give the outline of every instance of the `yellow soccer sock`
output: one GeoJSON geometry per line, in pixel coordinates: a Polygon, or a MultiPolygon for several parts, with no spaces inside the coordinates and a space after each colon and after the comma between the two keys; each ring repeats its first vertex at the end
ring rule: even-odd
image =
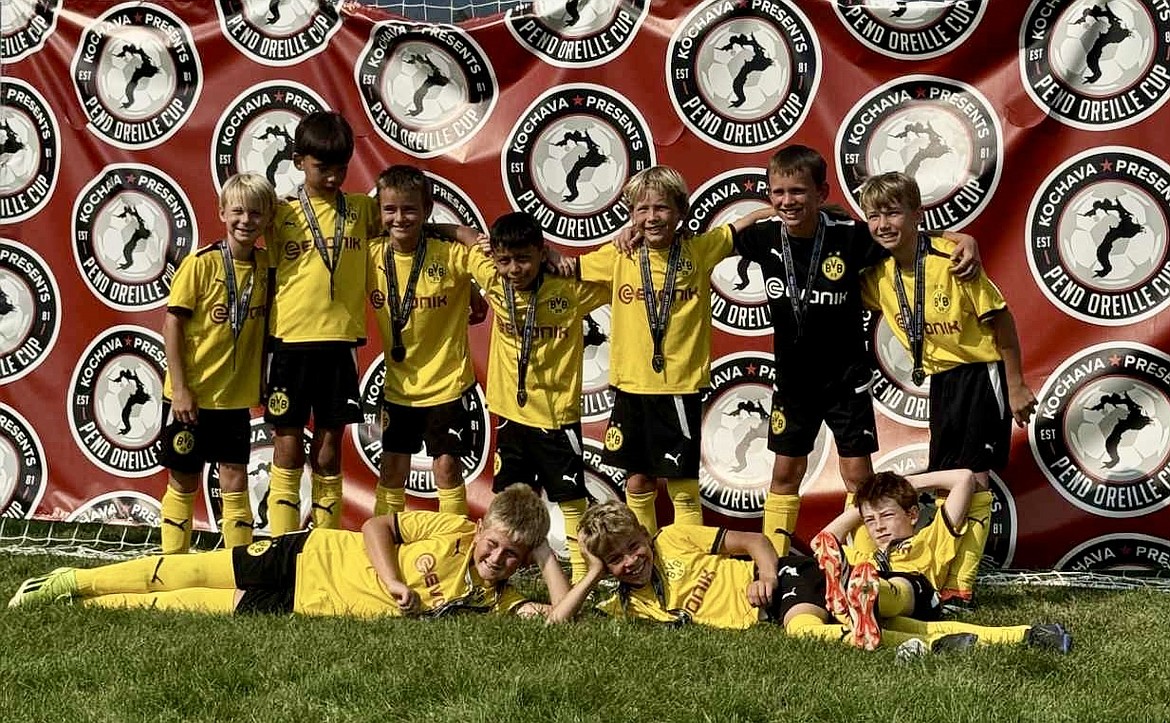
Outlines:
{"type": "Polygon", "coordinates": [[[886,580],[880,578],[877,606],[877,616],[882,619],[905,615],[912,615],[914,611],[915,600],[912,586],[905,579],[886,580]]]}
{"type": "Polygon", "coordinates": [[[785,632],[794,637],[810,638],[836,642],[847,641],[851,632],[849,628],[834,621],[826,622],[821,620],[818,616],[806,613],[793,616],[785,625],[785,632]]]}
{"type": "Polygon", "coordinates": [[[699,483],[697,479],[669,479],[667,483],[667,490],[672,502],[674,510],[673,523],[678,524],[703,525],[699,483]]]}
{"type": "Polygon", "coordinates": [[[438,488],[439,511],[462,516],[467,516],[469,510],[466,495],[466,490],[463,484],[451,489],[438,488]]]}
{"type": "Polygon", "coordinates": [[[801,502],[799,495],[782,495],[770,491],[765,501],[763,519],[763,533],[772,543],[778,555],[782,556],[788,554],[791,536],[795,530],[801,502]]]}
{"type": "Polygon", "coordinates": [[[235,606],[235,590],[204,588],[192,588],[183,590],[151,593],[134,593],[112,594],[82,600],[82,605],[108,608],[144,608],[160,610],[183,611],[206,613],[233,613],[235,606]]]}
{"type": "Polygon", "coordinates": [[[240,546],[246,546],[252,542],[254,522],[250,504],[249,494],[247,490],[239,492],[221,492],[222,510],[221,531],[223,536],[225,549],[240,546]]]}
{"type": "Polygon", "coordinates": [[[990,519],[993,496],[990,491],[979,491],[972,496],[966,519],[966,529],[959,543],[958,549],[949,569],[947,578],[940,593],[945,593],[944,597],[955,596],[970,599],[987,539],[990,526],[990,519]]]}
{"type": "Polygon", "coordinates": [[[587,499],[577,499],[559,502],[558,506],[561,511],[564,522],[564,529],[571,568],[571,583],[574,584],[583,578],[587,571],[587,565],[581,552],[577,537],[579,523],[587,508],[587,499]]]}
{"type": "Polygon", "coordinates": [[[272,464],[269,471],[270,485],[268,499],[268,516],[270,533],[274,537],[301,529],[302,523],[300,508],[300,488],[303,469],[289,470],[272,464]]]}
{"type": "Polygon", "coordinates": [[[657,489],[642,493],[627,492],[626,497],[627,505],[633,513],[638,522],[646,529],[649,535],[654,536],[658,531],[656,516],[655,504],[657,496],[657,489]]]}
{"type": "Polygon", "coordinates": [[[403,488],[396,488],[386,487],[379,483],[376,485],[374,493],[375,498],[374,511],[374,516],[400,513],[405,510],[405,492],[403,488]]]}
{"type": "Polygon", "coordinates": [[[311,516],[315,528],[328,529],[339,529],[341,525],[343,479],[341,475],[323,475],[313,472],[311,476],[312,500],[311,516]]]}
{"type": "Polygon", "coordinates": [[[236,589],[231,550],[217,550],[193,555],[152,556],[94,568],[75,570],[77,594],[82,597],[93,597],[118,593],[149,593],[194,588],[236,589]]]}
{"type": "Polygon", "coordinates": [[[955,621],[936,621],[922,624],[932,641],[939,637],[959,633],[971,633],[978,636],[978,644],[1018,644],[1023,642],[1030,627],[1025,625],[1015,626],[983,626],[955,621]]]}
{"type": "MultiPolygon", "coordinates": [[[[864,524],[854,530],[852,540],[850,546],[859,552],[867,556],[876,551],[877,547],[864,524]]],[[[844,509],[847,511],[855,507],[855,494],[849,491],[846,495],[844,509]]]]}
{"type": "Polygon", "coordinates": [[[161,545],[163,554],[181,554],[189,551],[192,532],[193,510],[195,492],[185,493],[177,490],[168,484],[161,503],[161,545]]]}

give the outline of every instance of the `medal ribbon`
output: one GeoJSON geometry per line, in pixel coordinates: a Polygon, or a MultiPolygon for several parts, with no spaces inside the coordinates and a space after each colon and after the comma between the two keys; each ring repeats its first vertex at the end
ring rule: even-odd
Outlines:
{"type": "Polygon", "coordinates": [[[537,297],[543,281],[543,273],[538,273],[525,316],[523,327],[519,326],[517,320],[515,290],[511,283],[504,283],[505,298],[514,335],[520,330],[520,347],[517,360],[518,370],[518,381],[517,402],[521,407],[525,406],[527,401],[526,378],[535,331],[537,297]]]}
{"type": "Polygon", "coordinates": [[[233,369],[234,366],[235,345],[246,321],[255,281],[255,261],[252,262],[253,270],[243,291],[239,293],[234,264],[227,239],[219,242],[225,277],[224,281],[227,301],[229,324],[233,338],[233,369]]]}
{"type": "Polygon", "coordinates": [[[818,212],[818,222],[805,286],[802,290],[797,283],[792,251],[787,227],[781,224],[781,250],[785,266],[788,296],[796,324],[796,334],[798,338],[802,335],[805,315],[809,304],[808,298],[815,280],[820,261],[820,257],[823,245],[825,229],[828,220],[823,212],[818,212]]]}
{"type": "Polygon", "coordinates": [[[915,295],[913,309],[908,302],[901,274],[901,268],[895,261],[894,286],[897,296],[901,314],[910,345],[913,359],[913,382],[920,386],[926,378],[922,364],[925,330],[925,262],[929,246],[929,237],[923,233],[919,233],[915,255],[914,268],[915,277],[914,290],[915,295]]]}
{"type": "MultiPolygon", "coordinates": [[[[650,268],[648,244],[643,243],[640,252],[640,266],[646,311],[653,343],[653,359],[663,359],[663,343],[670,318],[671,308],[673,303],[679,260],[681,256],[682,244],[681,240],[675,240],[670,249],[665,270],[665,278],[662,294],[661,307],[657,301],[650,268]]],[[[655,368],[655,372],[661,373],[663,369],[655,368]]]]}
{"type": "Polygon", "coordinates": [[[403,349],[402,332],[409,320],[417,291],[417,285],[425,259],[427,241],[425,236],[419,240],[414,252],[411,267],[405,291],[400,301],[393,247],[388,240],[384,260],[384,270],[388,292],[387,304],[390,310],[392,341],[392,349],[403,349]]]}
{"type": "Polygon", "coordinates": [[[297,190],[298,198],[302,206],[313,240],[315,248],[329,272],[330,278],[330,300],[334,299],[334,274],[342,256],[344,227],[347,214],[347,207],[344,194],[339,192],[337,196],[337,213],[333,239],[333,252],[331,256],[327,246],[317,218],[304,187],[302,183],[297,190]]]}

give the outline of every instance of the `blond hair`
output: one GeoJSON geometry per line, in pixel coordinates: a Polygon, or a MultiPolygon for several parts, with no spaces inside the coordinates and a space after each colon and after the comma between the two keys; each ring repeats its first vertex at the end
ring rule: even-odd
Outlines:
{"type": "Polygon", "coordinates": [[[578,528],[578,539],[584,542],[587,550],[604,561],[613,551],[627,546],[630,540],[639,536],[647,536],[647,532],[627,505],[621,501],[613,500],[590,507],[581,518],[578,528]]]}
{"type": "Polygon", "coordinates": [[[219,195],[219,204],[221,209],[225,209],[230,205],[237,202],[242,204],[248,208],[257,208],[266,216],[271,214],[277,202],[275,191],[271,183],[264,177],[254,173],[245,172],[233,175],[226,180],[219,195]]]}
{"type": "Polygon", "coordinates": [[[921,208],[921,193],[916,180],[903,172],[888,172],[867,178],[858,191],[859,204],[865,212],[894,208],[901,208],[908,211],[916,211],[921,208]]]}
{"type": "Polygon", "coordinates": [[[658,165],[647,168],[634,175],[627,183],[623,190],[623,199],[627,206],[632,208],[647,191],[654,190],[662,194],[674,204],[681,216],[685,216],[689,207],[689,201],[686,183],[681,174],[671,167],[658,165]]]}
{"type": "Polygon", "coordinates": [[[526,546],[530,550],[536,548],[547,539],[550,527],[550,519],[547,507],[538,495],[527,485],[518,483],[510,486],[495,496],[482,520],[482,525],[503,531],[515,543],[526,546]]]}

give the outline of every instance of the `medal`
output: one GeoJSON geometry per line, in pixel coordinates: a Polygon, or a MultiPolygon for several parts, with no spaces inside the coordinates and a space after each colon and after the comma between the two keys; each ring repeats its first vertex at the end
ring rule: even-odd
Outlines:
{"type": "Polygon", "coordinates": [[[917,386],[922,386],[926,376],[922,364],[924,348],[925,330],[925,262],[929,247],[929,237],[920,232],[916,249],[914,265],[915,281],[915,296],[912,309],[906,294],[899,265],[895,262],[893,285],[898,299],[900,313],[903,319],[913,361],[912,381],[917,386]]]}
{"type": "Polygon", "coordinates": [[[917,386],[922,386],[925,381],[925,373],[923,369],[919,368],[915,368],[912,373],[912,379],[913,383],[917,386]]]}
{"type": "Polygon", "coordinates": [[[406,353],[405,346],[399,344],[392,347],[390,355],[394,362],[401,362],[405,359],[406,353]]]}
{"type": "Polygon", "coordinates": [[[520,336],[517,360],[517,387],[516,400],[519,407],[525,407],[529,396],[526,389],[526,379],[533,340],[535,335],[537,300],[538,293],[543,282],[543,273],[538,273],[533,288],[522,326],[517,318],[516,301],[516,291],[509,281],[504,284],[504,294],[513,336],[520,336]]]}
{"type": "Polygon", "coordinates": [[[809,296],[816,279],[816,273],[819,266],[825,231],[828,219],[823,212],[818,212],[818,221],[808,271],[806,284],[803,289],[798,286],[789,235],[786,226],[780,224],[781,238],[781,253],[785,267],[787,286],[786,294],[790,302],[796,327],[796,338],[800,338],[804,329],[805,315],[809,305],[809,296]]]}
{"type": "Polygon", "coordinates": [[[390,354],[394,362],[401,362],[405,359],[406,351],[402,338],[402,332],[409,320],[416,294],[418,282],[426,255],[426,236],[419,240],[413,253],[412,264],[405,291],[400,300],[392,243],[387,240],[384,268],[388,294],[387,304],[389,308],[392,347],[390,354]]]}
{"type": "Polygon", "coordinates": [[[645,306],[653,345],[651,364],[655,373],[662,373],[665,368],[665,357],[663,351],[663,345],[670,317],[682,248],[682,241],[676,240],[670,248],[666,264],[664,284],[661,294],[661,304],[658,303],[659,294],[654,289],[649,260],[649,250],[646,244],[641,245],[640,266],[645,306]]]}
{"type": "Polygon", "coordinates": [[[516,399],[518,406],[522,407],[526,406],[528,395],[526,389],[519,389],[516,394],[516,399]]]}
{"type": "Polygon", "coordinates": [[[332,254],[327,246],[314,210],[303,185],[297,188],[298,198],[312,235],[314,245],[319,255],[329,272],[330,278],[330,297],[332,302],[334,295],[334,275],[340,261],[344,244],[344,226],[347,214],[347,206],[344,194],[339,192],[337,196],[337,213],[334,231],[332,254]]]}
{"type": "Polygon", "coordinates": [[[663,373],[665,366],[665,360],[664,355],[660,353],[655,353],[652,358],[652,367],[655,373],[663,373]]]}
{"type": "Polygon", "coordinates": [[[228,241],[224,240],[220,242],[221,257],[224,265],[224,284],[227,297],[228,320],[233,339],[232,359],[233,369],[235,364],[235,344],[238,340],[248,315],[249,306],[252,295],[256,275],[255,261],[252,262],[253,272],[249,277],[245,288],[240,292],[235,274],[234,261],[231,255],[228,241]]]}

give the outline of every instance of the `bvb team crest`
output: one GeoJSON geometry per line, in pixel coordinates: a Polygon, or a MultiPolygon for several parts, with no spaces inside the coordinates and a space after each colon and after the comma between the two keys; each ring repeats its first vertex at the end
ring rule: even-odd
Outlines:
{"type": "Polygon", "coordinates": [[[811,108],[822,70],[821,52],[814,28],[793,1],[781,0],[770,2],[731,2],[727,0],[708,0],[692,10],[673,34],[666,55],[667,88],[676,113],[693,133],[715,147],[738,153],[754,153],[774,148],[792,135],[803,122],[811,108]]]}
{"type": "Polygon", "coordinates": [[[960,46],[976,28],[991,0],[971,0],[941,3],[906,0],[845,0],[832,4],[839,18],[854,37],[871,49],[883,55],[903,60],[923,60],[943,55],[960,46]]]}
{"type": "Polygon", "coordinates": [[[29,518],[35,512],[44,493],[48,479],[47,460],[43,446],[33,426],[14,409],[0,402],[0,518],[29,518]]]}
{"type": "Polygon", "coordinates": [[[81,355],[73,371],[67,405],[70,430],[77,445],[92,463],[113,475],[129,477],[145,477],[159,471],[160,439],[164,424],[162,413],[163,378],[165,373],[165,354],[162,338],[152,331],[135,326],[123,325],[107,329],[92,340],[81,355]]]}
{"type": "Polygon", "coordinates": [[[494,71],[485,53],[470,35],[455,26],[392,21],[376,24],[355,66],[355,80],[367,115],[379,135],[397,149],[419,158],[429,158],[445,154],[471,140],[486,123],[494,108],[499,95],[494,71]]]}
{"type": "Polygon", "coordinates": [[[1109,130],[1129,126],[1151,115],[1170,98],[1170,14],[1161,0],[1033,0],[1021,25],[1019,66],[1024,88],[1037,106],[1064,124],[1084,130],[1109,130]]]}
{"type": "MultiPolygon", "coordinates": [[[[711,387],[703,396],[704,407],[701,439],[700,490],[703,502],[708,507],[730,517],[757,517],[761,515],[770,484],[774,455],[767,447],[776,372],[772,355],[761,352],[736,352],[714,361],[711,368],[711,387]]],[[[828,456],[828,430],[822,425],[809,458],[807,471],[801,483],[801,492],[805,492],[822,471],[828,456]]]]}
{"type": "Polygon", "coordinates": [[[295,195],[297,187],[303,182],[304,174],[293,165],[294,136],[297,125],[308,114],[329,109],[324,100],[310,88],[292,81],[282,80],[261,83],[245,90],[229,103],[217,122],[213,135],[211,158],[213,175],[218,189],[231,176],[241,172],[252,172],[265,177],[274,186],[278,199],[295,195]]]}
{"type": "Polygon", "coordinates": [[[856,192],[868,176],[899,170],[914,178],[920,187],[924,209],[923,228],[961,228],[977,216],[993,196],[1003,169],[1002,130],[993,107],[975,88],[962,82],[936,76],[917,75],[898,78],[870,92],[853,107],[840,127],[836,141],[839,179],[854,210],[861,214],[856,192]]]}
{"type": "Polygon", "coordinates": [[[1067,553],[1056,563],[1055,568],[1067,572],[1138,572],[1165,575],[1170,569],[1170,540],[1137,533],[1116,533],[1101,536],[1082,543],[1067,553]]]}
{"type": "Polygon", "coordinates": [[[6,0],[3,11],[0,15],[0,58],[7,63],[14,63],[39,51],[55,30],[58,17],[61,0],[6,0]]]}
{"type": "Polygon", "coordinates": [[[1038,396],[1038,412],[1029,430],[1032,451],[1038,465],[1055,489],[1069,502],[1095,515],[1118,518],[1142,516],[1163,508],[1170,502],[1170,356],[1161,351],[1135,342],[1106,342],[1082,350],[1069,357],[1048,379],[1038,396]]]}
{"type": "Polygon", "coordinates": [[[869,344],[876,362],[875,373],[871,389],[878,411],[900,423],[915,427],[925,428],[929,426],[930,388],[930,376],[921,387],[912,382],[913,361],[908,351],[894,335],[885,316],[866,311],[864,315],[864,323],[869,344]]]}
{"type": "MultiPolygon", "coordinates": [[[[737,256],[733,256],[718,263],[711,275],[711,303],[713,324],[724,331],[744,336],[762,336],[772,333],[770,313],[764,279],[760,267],[737,256]]],[[[766,198],[768,191],[766,168],[742,168],[725,172],[709,180],[691,195],[688,213],[682,224],[688,233],[696,235],[733,222],[744,216],[768,205],[766,198]]]]}
{"type": "Polygon", "coordinates": [[[648,14],[650,3],[646,0],[530,0],[509,9],[504,16],[507,27],[522,46],[551,65],[568,68],[597,66],[617,59],[631,43],[648,14]]]}
{"type": "Polygon", "coordinates": [[[501,171],[507,196],[514,209],[532,214],[550,239],[571,246],[591,246],[610,236],[625,224],[630,215],[620,195],[627,178],[655,164],[655,153],[648,125],[632,102],[612,90],[601,86],[581,83],[555,87],[542,94],[519,116],[501,152],[501,171]]]}
{"type": "Polygon", "coordinates": [[[3,77],[0,81],[0,191],[0,224],[17,222],[35,215],[49,202],[57,182],[60,164],[60,134],[55,117],[48,103],[35,88],[19,79],[3,77]]]}
{"type": "Polygon", "coordinates": [[[1148,153],[1134,148],[1112,146],[1093,148],[1065,161],[1040,184],[1029,207],[1027,244],[1028,260],[1035,282],[1055,307],[1080,320],[1104,326],[1127,325],[1154,317],[1170,305],[1170,204],[1166,197],[1164,179],[1170,178],[1170,164],[1148,153]]]}
{"type": "Polygon", "coordinates": [[[0,385],[16,381],[33,370],[45,360],[56,342],[60,328],[61,312],[60,290],[47,262],[29,247],[8,239],[0,238],[0,385]]]}
{"type": "Polygon", "coordinates": [[[216,5],[222,32],[236,48],[257,63],[270,66],[284,66],[293,65],[325,50],[332,36],[340,29],[342,22],[339,10],[343,0],[217,0],[216,5]]]}
{"type": "Polygon", "coordinates": [[[190,29],[170,11],[153,3],[127,2],[111,8],[90,23],[82,33],[72,65],[73,82],[89,130],[104,141],[119,148],[134,150],[157,146],[169,138],[188,120],[199,98],[203,81],[202,67],[190,29]]]}
{"type": "Polygon", "coordinates": [[[181,186],[159,169],[139,164],[122,164],[104,167],[81,191],[75,200],[72,218],[73,253],[79,272],[92,292],[105,304],[120,311],[142,311],[164,305],[169,295],[170,283],[181,261],[199,243],[192,208],[181,186]]]}

